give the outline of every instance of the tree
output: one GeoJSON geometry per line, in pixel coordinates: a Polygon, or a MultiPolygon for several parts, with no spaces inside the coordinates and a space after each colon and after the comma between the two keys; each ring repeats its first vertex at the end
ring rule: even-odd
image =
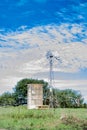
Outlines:
{"type": "Polygon", "coordinates": [[[81,107],[83,103],[84,99],[82,97],[81,93],[77,93],[79,92],[74,90],[68,89],[64,90],[56,90],[56,96],[57,94],[56,98],[57,97],[58,104],[59,102],[60,107],[69,107],[67,108],[72,107],[81,107]]]}
{"type": "Polygon", "coordinates": [[[10,105],[14,105],[15,103],[15,99],[13,95],[14,94],[12,94],[8,92],[5,93],[0,96],[0,105],[3,106],[10,105]]]}
{"type": "Polygon", "coordinates": [[[43,84],[43,89],[44,87],[43,92],[44,98],[45,100],[46,94],[48,83],[43,80],[33,79],[29,79],[25,78],[27,79],[23,79],[18,82],[14,89],[14,92],[16,103],[20,104],[18,105],[25,103],[27,98],[27,84],[38,84],[36,83],[40,84],[43,84]]]}
{"type": "MultiPolygon", "coordinates": [[[[81,106],[83,103],[83,99],[81,94],[74,90],[69,89],[63,90],[53,89],[53,103],[54,107],[60,107],[58,106],[63,107],[69,107],[67,108],[72,107],[81,107],[81,106]]],[[[41,84],[43,84],[43,103],[49,105],[49,92],[48,83],[43,80],[33,79],[24,79],[20,80],[17,84],[14,89],[14,96],[16,101],[16,105],[17,103],[18,105],[26,103],[27,95],[27,84],[38,84],[36,83],[41,84]]]]}

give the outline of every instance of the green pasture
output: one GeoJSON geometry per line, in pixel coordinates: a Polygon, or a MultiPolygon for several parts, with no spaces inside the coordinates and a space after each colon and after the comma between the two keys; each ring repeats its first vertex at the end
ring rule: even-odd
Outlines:
{"type": "Polygon", "coordinates": [[[29,110],[24,106],[20,106],[18,107],[0,107],[0,129],[11,130],[87,130],[87,109],[81,108],[76,109],[60,108],[55,109],[37,110],[29,110]]]}

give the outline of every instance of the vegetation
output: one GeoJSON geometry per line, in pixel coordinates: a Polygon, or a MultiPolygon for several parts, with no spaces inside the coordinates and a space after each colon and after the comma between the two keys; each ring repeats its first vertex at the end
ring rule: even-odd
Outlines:
{"type": "MultiPolygon", "coordinates": [[[[14,89],[14,93],[10,94],[11,93],[5,93],[0,96],[0,104],[1,106],[10,105],[14,106],[26,104],[27,102],[27,84],[37,84],[37,83],[39,84],[43,84],[44,88],[43,86],[43,100],[44,98],[43,102],[45,105],[49,105],[49,90],[48,83],[43,80],[31,79],[23,79],[21,80],[17,83],[17,84],[14,89]]],[[[69,89],[63,90],[53,89],[53,95],[52,100],[53,98],[53,104],[55,108],[59,107],[66,108],[70,108],[85,107],[86,109],[87,105],[86,102],[84,105],[83,102],[84,101],[82,95],[77,91],[69,89]]]]}
{"type": "Polygon", "coordinates": [[[19,105],[26,103],[27,95],[27,85],[30,84],[43,84],[43,86],[44,92],[43,90],[44,94],[45,94],[47,87],[48,83],[42,80],[32,79],[24,79],[20,80],[17,84],[14,89],[14,93],[16,102],[20,104],[19,105]]]}
{"type": "Polygon", "coordinates": [[[1,106],[6,105],[14,105],[12,106],[22,105],[27,103],[27,84],[38,84],[36,83],[41,84],[43,84],[43,89],[44,87],[43,92],[45,97],[46,92],[48,88],[47,89],[48,83],[43,80],[31,79],[23,79],[21,80],[17,83],[17,84],[14,89],[14,93],[11,94],[7,92],[1,95],[0,98],[0,104],[1,106]]]}
{"type": "Polygon", "coordinates": [[[1,107],[0,110],[0,127],[1,129],[12,130],[87,130],[87,110],[82,108],[75,109],[65,108],[52,109],[40,110],[30,110],[26,109],[26,106],[20,106],[16,107],[1,107]]]}
{"type": "Polygon", "coordinates": [[[54,109],[38,110],[28,110],[24,104],[26,103],[27,95],[27,84],[38,83],[43,84],[43,94],[44,104],[49,104],[49,92],[48,83],[42,80],[28,79],[21,79],[17,84],[14,89],[14,93],[11,93],[13,94],[7,92],[1,95],[0,98],[0,129],[13,130],[87,130],[87,113],[85,108],[87,108],[87,104],[82,102],[84,101],[82,96],[78,91],[67,89],[68,90],[63,90],[53,89],[53,98],[52,96],[53,101],[54,109]]]}
{"type": "Polygon", "coordinates": [[[60,107],[65,108],[74,108],[83,107],[83,102],[84,100],[81,94],[82,93],[77,93],[79,92],[74,90],[68,89],[64,90],[54,90],[54,98],[58,100],[57,101],[60,107]]]}
{"type": "Polygon", "coordinates": [[[11,105],[11,106],[15,104],[16,102],[14,96],[15,95],[8,92],[5,93],[0,96],[0,106],[2,106],[11,105]]]}

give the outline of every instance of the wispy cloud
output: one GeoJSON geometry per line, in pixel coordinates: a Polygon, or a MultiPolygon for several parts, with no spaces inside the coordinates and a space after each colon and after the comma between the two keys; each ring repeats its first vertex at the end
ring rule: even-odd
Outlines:
{"type": "Polygon", "coordinates": [[[5,92],[10,92],[8,91],[13,92],[13,88],[14,88],[18,80],[22,79],[18,77],[11,77],[7,76],[4,78],[0,78],[0,85],[1,83],[0,90],[0,94],[4,93],[5,92]]]}
{"type": "MultiPolygon", "coordinates": [[[[42,57],[45,57],[46,52],[49,50],[51,50],[59,56],[62,62],[63,63],[59,64],[59,69],[60,71],[71,72],[75,72],[79,70],[81,68],[86,68],[87,66],[87,46],[86,42],[87,38],[86,37],[87,33],[84,26],[82,27],[81,25],[73,24],[71,25],[65,24],[59,26],[55,25],[51,26],[50,25],[46,26],[42,26],[31,28],[33,29],[28,29],[24,27],[21,27],[21,31],[11,32],[6,33],[5,35],[1,34],[0,35],[0,43],[1,49],[4,48],[9,48],[14,50],[15,52],[15,49],[22,52],[22,49],[28,53],[30,53],[25,50],[30,50],[31,48],[31,57],[37,60],[38,60],[37,57],[35,58],[36,54],[32,53],[37,49],[38,50],[37,52],[38,58],[42,59],[40,55],[42,54],[42,57]]],[[[6,57],[11,57],[11,59],[14,57],[10,54],[13,52],[8,53],[8,55],[6,51],[6,57]]],[[[5,56],[5,53],[1,52],[1,55],[5,56]]],[[[16,55],[14,51],[15,58],[16,56],[17,58],[17,53],[16,55]]]]}
{"type": "Polygon", "coordinates": [[[87,17],[86,13],[87,7],[87,2],[84,1],[82,2],[79,1],[75,3],[75,1],[69,1],[69,3],[68,1],[66,5],[68,5],[68,7],[63,7],[58,11],[55,12],[55,16],[61,19],[66,22],[68,21],[69,22],[74,22],[78,23],[85,22],[87,21],[87,17]]]}
{"type": "Polygon", "coordinates": [[[46,74],[48,73],[49,69],[49,62],[46,58],[46,54],[48,50],[51,50],[55,56],[57,56],[61,59],[62,63],[54,61],[54,71],[61,72],[75,73],[83,69],[87,68],[87,35],[86,26],[81,24],[82,25],[74,24],[63,24],[59,25],[54,25],[38,26],[30,29],[26,26],[23,26],[19,28],[19,29],[15,31],[3,32],[0,33],[0,62],[1,60],[0,67],[0,76],[1,77],[5,83],[10,80],[10,88],[13,81],[15,82],[22,78],[26,77],[30,78],[35,76],[35,75],[39,73],[38,77],[36,78],[40,77],[40,73],[42,74],[46,72],[46,74]],[[5,79],[6,79],[5,77],[6,75],[8,80],[4,80],[5,79]],[[17,78],[16,79],[16,80],[13,79],[17,78]]]}

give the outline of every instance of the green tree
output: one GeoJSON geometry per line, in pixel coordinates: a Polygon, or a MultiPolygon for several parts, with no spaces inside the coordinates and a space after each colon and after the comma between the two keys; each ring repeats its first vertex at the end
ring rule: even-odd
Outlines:
{"type": "Polygon", "coordinates": [[[5,93],[0,96],[0,105],[3,106],[10,105],[14,105],[15,103],[15,99],[13,95],[14,94],[12,94],[8,92],[5,93]]]}
{"type": "Polygon", "coordinates": [[[69,89],[65,89],[67,90],[56,90],[56,96],[57,94],[56,98],[57,96],[57,101],[61,108],[62,107],[69,107],[67,108],[72,107],[81,107],[83,103],[84,99],[82,97],[81,93],[80,93],[77,91],[69,89]]]}
{"type": "Polygon", "coordinates": [[[30,84],[38,84],[36,83],[40,84],[43,84],[43,88],[45,89],[43,89],[44,101],[46,97],[46,94],[48,83],[43,80],[33,79],[29,79],[25,78],[27,79],[23,79],[18,82],[14,89],[14,93],[16,102],[20,104],[22,104],[26,102],[27,96],[27,85],[30,84]]]}

